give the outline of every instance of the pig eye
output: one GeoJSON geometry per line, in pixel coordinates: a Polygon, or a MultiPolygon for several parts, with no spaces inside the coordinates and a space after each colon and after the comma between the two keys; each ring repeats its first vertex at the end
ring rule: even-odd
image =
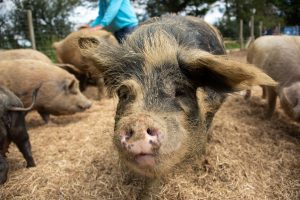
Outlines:
{"type": "Polygon", "coordinates": [[[185,91],[182,89],[176,89],[175,92],[175,97],[180,97],[185,96],[185,91]]]}
{"type": "Polygon", "coordinates": [[[72,91],[72,90],[75,85],[75,81],[74,80],[72,81],[71,82],[68,87],[68,90],[72,91]]]}
{"type": "Polygon", "coordinates": [[[76,94],[77,94],[76,88],[76,84],[75,80],[73,80],[69,83],[66,83],[65,87],[64,85],[64,88],[67,93],[76,94]]]}
{"type": "Polygon", "coordinates": [[[127,101],[128,100],[130,95],[129,92],[130,94],[129,88],[125,86],[121,86],[117,91],[117,94],[120,100],[125,101],[127,101]]]}

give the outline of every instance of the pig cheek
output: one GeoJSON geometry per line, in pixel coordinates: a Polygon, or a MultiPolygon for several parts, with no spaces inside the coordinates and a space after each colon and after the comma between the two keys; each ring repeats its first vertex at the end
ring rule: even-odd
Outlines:
{"type": "Polygon", "coordinates": [[[281,106],[283,109],[286,115],[287,115],[294,120],[299,122],[300,120],[300,107],[298,106],[292,107],[289,103],[284,97],[280,97],[280,102],[281,106]]]}
{"type": "Polygon", "coordinates": [[[189,144],[188,137],[188,131],[184,127],[185,122],[184,117],[179,116],[178,119],[174,119],[167,122],[167,130],[162,141],[161,146],[159,152],[160,158],[160,162],[164,162],[168,163],[168,167],[169,165],[171,166],[177,164],[175,163],[179,163],[186,154],[188,150],[188,142],[189,144]]]}
{"type": "Polygon", "coordinates": [[[299,104],[293,108],[293,119],[299,122],[300,120],[300,105],[299,104]]]}

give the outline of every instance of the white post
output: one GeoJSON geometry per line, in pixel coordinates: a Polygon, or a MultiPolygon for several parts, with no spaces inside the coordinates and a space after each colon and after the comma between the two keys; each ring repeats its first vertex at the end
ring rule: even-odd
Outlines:
{"type": "Polygon", "coordinates": [[[255,41],[253,40],[255,39],[254,32],[254,15],[252,15],[251,18],[251,40],[255,41]]]}
{"type": "Polygon", "coordinates": [[[244,44],[243,29],[243,21],[244,20],[240,19],[240,48],[243,49],[244,49],[244,44]]]}
{"type": "Polygon", "coordinates": [[[31,10],[27,10],[27,18],[28,22],[29,34],[33,50],[34,49],[36,49],[36,45],[35,40],[34,30],[32,18],[32,14],[31,10]]]}
{"type": "Polygon", "coordinates": [[[259,35],[262,36],[263,34],[263,23],[264,22],[260,21],[259,26],[259,35]]]}

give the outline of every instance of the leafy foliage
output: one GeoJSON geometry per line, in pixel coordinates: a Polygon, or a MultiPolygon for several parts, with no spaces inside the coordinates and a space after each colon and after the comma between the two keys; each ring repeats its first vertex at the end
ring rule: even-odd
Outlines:
{"type": "Polygon", "coordinates": [[[237,38],[239,31],[239,22],[241,18],[244,22],[244,29],[245,35],[249,35],[250,30],[248,24],[250,21],[252,15],[254,15],[256,29],[255,30],[256,35],[258,35],[258,30],[259,22],[262,22],[264,27],[267,29],[272,29],[280,24],[281,26],[288,25],[296,25],[298,20],[300,16],[300,5],[299,1],[295,0],[232,0],[223,0],[226,4],[226,10],[223,19],[216,25],[226,37],[233,37],[237,38]]]}
{"type": "Polygon", "coordinates": [[[200,16],[204,16],[209,9],[209,5],[217,1],[215,0],[148,0],[147,3],[147,10],[149,14],[151,17],[156,16],[160,16],[167,13],[175,13],[184,12],[188,15],[200,16]]]}
{"type": "MultiPolygon", "coordinates": [[[[29,37],[26,10],[28,9],[32,10],[33,23],[35,32],[37,48],[40,50],[51,49],[52,42],[64,37],[72,30],[73,24],[68,19],[73,9],[80,5],[90,6],[97,9],[99,0],[54,0],[50,1],[46,0],[3,0],[12,2],[13,8],[9,11],[1,9],[1,0],[0,1],[0,48],[19,48],[24,46],[29,37]]],[[[217,26],[225,37],[237,38],[239,33],[239,20],[243,18],[244,24],[244,36],[249,35],[249,28],[248,24],[255,8],[255,19],[256,35],[258,35],[258,25],[261,20],[265,28],[272,28],[279,24],[282,26],[287,25],[299,25],[300,13],[300,0],[218,0],[224,2],[226,6],[224,16],[217,26]]],[[[160,16],[169,13],[174,13],[198,16],[204,16],[207,12],[217,0],[130,0],[137,8],[145,8],[146,12],[137,14],[141,22],[149,17],[160,16]]],[[[53,52],[45,52],[50,56],[53,52]]]]}
{"type": "Polygon", "coordinates": [[[36,45],[39,50],[50,49],[51,41],[57,40],[57,38],[65,37],[66,34],[72,31],[73,24],[67,20],[72,10],[77,6],[81,4],[81,0],[54,0],[50,1],[46,0],[11,0],[14,8],[4,14],[0,16],[0,22],[1,26],[0,30],[1,44],[0,42],[1,48],[17,48],[24,47],[24,43],[20,42],[21,41],[28,40],[28,33],[27,10],[31,10],[36,40],[36,45]]]}

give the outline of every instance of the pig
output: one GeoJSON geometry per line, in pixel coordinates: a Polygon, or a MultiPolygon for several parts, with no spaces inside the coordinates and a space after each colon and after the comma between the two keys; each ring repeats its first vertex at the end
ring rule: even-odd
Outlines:
{"type": "MultiPolygon", "coordinates": [[[[51,64],[53,63],[50,58],[41,52],[33,49],[13,49],[11,50],[7,50],[0,52],[0,60],[14,60],[23,59],[38,60],[46,63],[51,64]]],[[[60,63],[55,63],[56,66],[60,67],[65,70],[74,75],[80,82],[80,90],[82,91],[86,87],[88,83],[88,79],[87,76],[88,74],[81,71],[77,68],[70,64],[60,63]]]]}
{"type": "Polygon", "coordinates": [[[118,45],[118,42],[114,36],[110,33],[104,30],[95,31],[91,31],[88,29],[82,29],[71,33],[64,39],[60,41],[53,44],[55,50],[58,63],[64,63],[71,64],[78,68],[80,72],[75,72],[73,73],[80,77],[80,85],[81,91],[84,91],[89,83],[93,85],[97,85],[98,89],[98,99],[104,98],[105,94],[103,78],[97,69],[93,67],[86,64],[82,59],[78,45],[78,40],[80,36],[87,37],[92,37],[98,40],[109,43],[109,44],[114,46],[118,45]]]}
{"type": "Polygon", "coordinates": [[[25,113],[33,108],[35,101],[37,93],[37,89],[33,91],[32,105],[27,108],[24,108],[22,102],[17,96],[4,86],[0,86],[0,184],[4,184],[6,181],[9,168],[8,164],[6,159],[5,159],[8,148],[11,141],[15,143],[18,148],[27,162],[26,167],[34,167],[35,165],[31,150],[31,146],[28,133],[26,128],[25,119],[25,113]]]}
{"type": "MultiPolygon", "coordinates": [[[[266,96],[268,104],[267,103],[266,117],[269,118],[273,115],[276,104],[277,96],[279,96],[281,106],[286,114],[292,119],[296,121],[300,121],[300,58],[300,36],[264,36],[255,40],[253,44],[249,48],[247,54],[247,61],[255,65],[264,71],[278,83],[277,87],[267,86],[263,86],[263,96],[266,96]]],[[[248,96],[250,96],[250,91],[248,91],[248,96]]]]}
{"type": "Polygon", "coordinates": [[[19,97],[25,106],[28,106],[30,102],[30,92],[39,85],[42,84],[38,94],[36,103],[33,109],[38,111],[45,122],[48,122],[50,114],[55,115],[60,115],[71,114],[83,111],[91,107],[91,103],[80,91],[78,82],[73,75],[54,65],[39,61],[26,59],[21,59],[17,60],[6,60],[0,61],[0,85],[3,85],[7,87],[19,97]]]}
{"type": "Polygon", "coordinates": [[[43,62],[51,64],[52,63],[51,59],[44,54],[36,50],[30,49],[14,49],[10,50],[0,51],[0,60],[8,60],[25,59],[29,59],[43,61],[43,62]]]}
{"type": "Polygon", "coordinates": [[[118,101],[115,118],[113,142],[118,152],[122,171],[146,179],[144,189],[137,198],[144,199],[152,199],[159,188],[160,178],[185,161],[194,158],[200,158],[205,151],[205,146],[212,121],[214,116],[229,92],[239,91],[255,85],[276,85],[275,81],[259,69],[252,65],[231,60],[226,57],[222,38],[217,29],[196,17],[166,16],[159,18],[155,18],[143,24],[127,37],[122,46],[113,46],[90,37],[81,37],[78,41],[84,61],[96,67],[102,73],[109,93],[116,94],[118,101]]]}

